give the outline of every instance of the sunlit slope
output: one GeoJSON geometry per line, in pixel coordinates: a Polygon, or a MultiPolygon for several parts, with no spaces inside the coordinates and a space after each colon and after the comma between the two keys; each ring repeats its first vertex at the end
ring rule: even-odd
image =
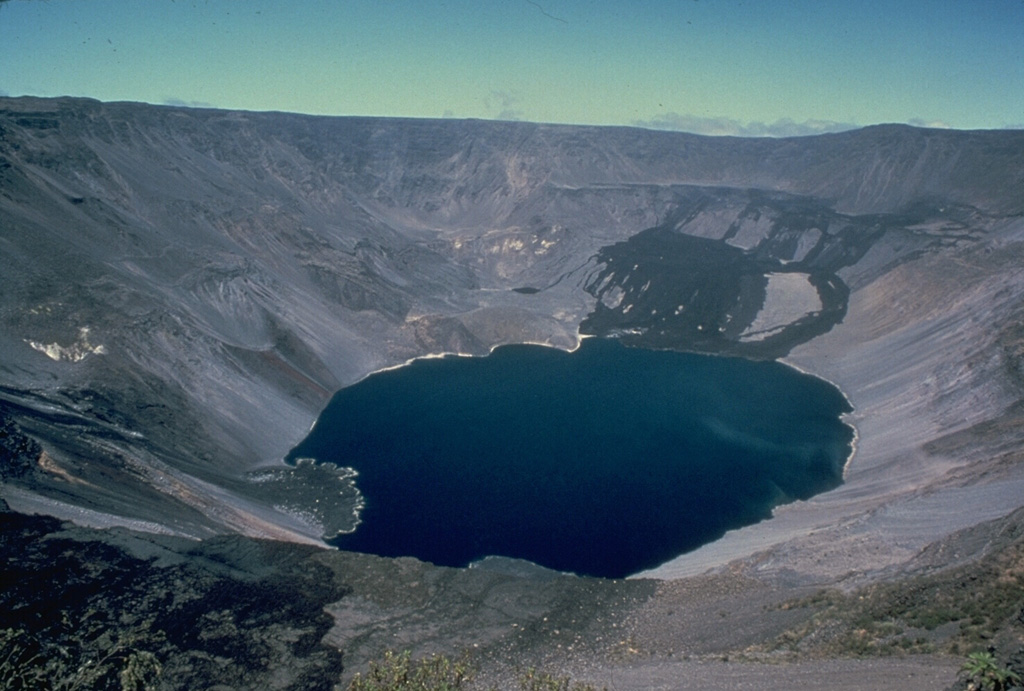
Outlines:
{"type": "MultiPolygon", "coordinates": [[[[4,495],[14,508],[41,510],[99,524],[118,522],[193,535],[227,530],[317,540],[328,518],[310,507],[343,495],[344,477],[312,483],[324,493],[298,496],[286,489],[303,482],[278,465],[334,390],[376,369],[439,352],[485,353],[500,343],[540,342],[571,349],[580,332],[619,336],[640,345],[768,357],[785,357],[840,384],[855,406],[861,449],[848,474],[841,515],[857,516],[886,504],[891,491],[970,481],[973,455],[949,441],[934,461],[939,437],[998,418],[1019,396],[1009,372],[1018,347],[1011,331],[1020,283],[1017,256],[1024,199],[1024,132],[957,132],[885,126],[832,135],[782,140],[717,138],[641,130],[472,121],[418,121],[213,111],[75,100],[3,99],[0,103],[0,390],[4,413],[41,445],[34,461],[4,470],[4,495]]],[[[785,541],[838,518],[833,511],[797,521],[767,542],[785,541]]],[[[758,537],[708,561],[748,554],[765,545],[758,537]]]]}

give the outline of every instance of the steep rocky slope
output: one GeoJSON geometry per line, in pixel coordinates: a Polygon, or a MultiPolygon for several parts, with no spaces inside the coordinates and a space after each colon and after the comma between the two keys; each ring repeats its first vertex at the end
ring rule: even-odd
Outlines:
{"type": "Polygon", "coordinates": [[[27,98],[0,100],[0,404],[4,418],[39,445],[33,457],[3,467],[2,497],[16,510],[193,537],[233,532],[317,543],[338,517],[352,514],[348,477],[330,469],[280,464],[334,390],[380,368],[438,352],[484,353],[501,342],[538,342],[571,349],[583,334],[615,335],[639,345],[778,358],[838,383],[851,400],[860,441],[844,486],[663,566],[657,576],[681,576],[745,558],[751,572],[811,579],[858,578],[909,559],[928,542],[1018,507],[1024,488],[1019,452],[1021,243],[1024,227],[1024,132],[944,132],[889,125],[818,137],[779,140],[718,138],[639,130],[488,122],[325,118],[27,98]]]}

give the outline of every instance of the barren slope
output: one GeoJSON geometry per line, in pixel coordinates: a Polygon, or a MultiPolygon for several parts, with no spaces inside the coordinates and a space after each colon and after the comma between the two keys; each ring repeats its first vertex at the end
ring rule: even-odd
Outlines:
{"type": "Polygon", "coordinates": [[[499,343],[530,341],[571,349],[581,332],[617,336],[639,345],[777,357],[838,383],[853,403],[860,440],[844,486],[666,565],[655,574],[675,577],[756,555],[750,569],[818,579],[894,565],[958,528],[1011,511],[1023,497],[1016,422],[1024,163],[1024,133],[948,132],[889,126],[827,136],[781,140],[720,139],[640,130],[456,121],[411,121],[206,111],[74,100],[4,99],[0,106],[0,391],[4,415],[42,445],[36,462],[4,469],[3,498],[15,509],[196,537],[227,531],[315,542],[337,516],[350,514],[343,475],[309,477],[312,467],[285,468],[280,462],[334,390],[384,366],[439,352],[485,353],[499,343]]]}

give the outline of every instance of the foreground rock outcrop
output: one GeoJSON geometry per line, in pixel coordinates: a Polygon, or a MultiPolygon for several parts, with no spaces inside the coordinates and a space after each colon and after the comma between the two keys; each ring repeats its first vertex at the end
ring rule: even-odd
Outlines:
{"type": "Polygon", "coordinates": [[[41,689],[75,681],[90,688],[119,688],[119,674],[131,666],[154,688],[177,689],[215,687],[278,689],[340,688],[388,650],[410,650],[416,658],[437,653],[464,660],[477,676],[476,688],[513,688],[528,668],[616,689],[686,688],[727,689],[745,685],[763,689],[876,688],[898,679],[902,689],[942,688],[952,682],[965,651],[993,646],[1013,654],[1024,635],[1024,516],[1022,512],[963,531],[925,551],[901,576],[850,592],[727,573],[669,581],[589,579],[545,571],[519,564],[494,564],[468,569],[439,568],[411,559],[387,559],[233,535],[200,541],[117,529],[97,530],[2,510],[0,514],[0,640],[4,648],[0,679],[15,689],[17,675],[41,689]]]}

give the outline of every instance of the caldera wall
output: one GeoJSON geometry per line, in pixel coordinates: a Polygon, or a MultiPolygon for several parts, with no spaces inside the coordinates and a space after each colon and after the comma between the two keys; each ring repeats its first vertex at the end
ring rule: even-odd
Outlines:
{"type": "Polygon", "coordinates": [[[5,269],[0,277],[0,394],[4,415],[41,446],[9,461],[2,496],[16,509],[47,512],[96,525],[122,524],[195,536],[230,531],[316,542],[322,527],[314,513],[269,500],[267,488],[254,489],[253,472],[275,466],[306,431],[332,392],[380,368],[442,351],[483,354],[499,343],[538,342],[570,349],[599,303],[628,317],[607,322],[640,345],[664,347],[776,357],[834,382],[850,396],[860,440],[844,486],[661,568],[658,575],[681,575],[759,554],[752,567],[834,575],[898,563],[937,535],[1016,507],[1020,491],[1015,452],[1016,357],[1024,138],[1019,132],[946,132],[893,126],[789,140],[715,139],[675,133],[503,123],[332,118],[195,110],[74,100],[4,99],[0,102],[0,240],[5,269]],[[711,275],[680,284],[663,251],[610,278],[603,252],[648,230],[693,237],[751,266],[730,285],[729,300],[706,300],[685,290],[726,295],[711,275]],[[788,273],[787,281],[775,280],[772,316],[761,315],[771,277],[788,273]],[[751,323],[773,327],[763,342],[752,336],[751,323]],[[791,301],[779,298],[779,286],[805,291],[791,301]],[[677,297],[668,323],[659,297],[677,297]]]}

